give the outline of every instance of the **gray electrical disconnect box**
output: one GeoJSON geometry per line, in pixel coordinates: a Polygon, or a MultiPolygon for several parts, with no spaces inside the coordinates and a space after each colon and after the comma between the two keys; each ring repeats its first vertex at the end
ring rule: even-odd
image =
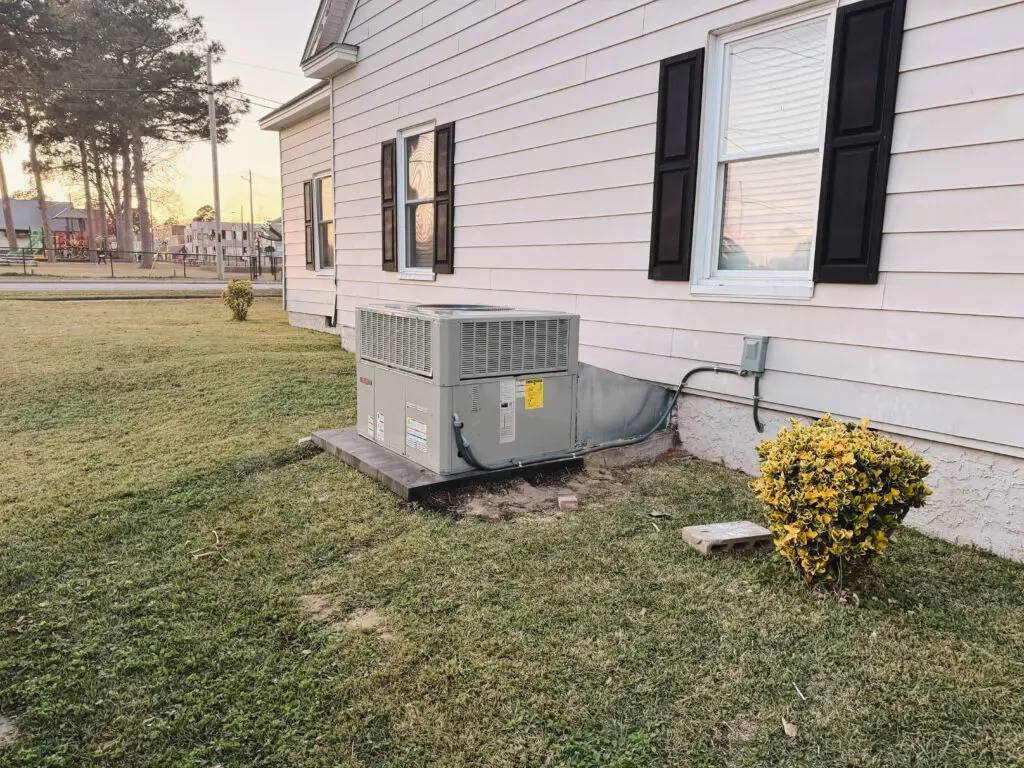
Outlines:
{"type": "Polygon", "coordinates": [[[765,372],[766,359],[769,337],[753,336],[744,337],[742,357],[740,367],[741,372],[760,374],[765,372]]]}
{"type": "Polygon", "coordinates": [[[478,460],[489,464],[573,449],[576,434],[579,319],[576,315],[475,305],[435,305],[391,304],[358,307],[358,427],[360,435],[443,476],[472,469],[458,454],[451,421],[456,412],[464,425],[463,432],[478,460]]]}

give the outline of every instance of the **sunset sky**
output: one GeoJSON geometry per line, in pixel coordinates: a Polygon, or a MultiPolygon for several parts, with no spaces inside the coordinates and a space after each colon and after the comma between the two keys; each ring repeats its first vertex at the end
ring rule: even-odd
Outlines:
{"type": "MultiPolygon", "coordinates": [[[[184,0],[193,13],[204,17],[208,34],[225,46],[224,62],[215,66],[214,79],[237,77],[241,80],[240,89],[257,97],[263,104],[282,103],[314,83],[301,75],[299,62],[318,4],[316,0],[212,0],[184,0]]],[[[222,216],[225,221],[237,220],[243,205],[249,219],[248,170],[253,171],[256,222],[265,221],[280,216],[280,197],[278,141],[276,134],[261,131],[256,122],[270,110],[254,105],[233,133],[229,143],[219,147],[222,216]]],[[[169,175],[173,187],[180,198],[180,204],[154,205],[154,217],[161,222],[171,215],[183,215],[189,220],[199,206],[212,203],[212,177],[209,143],[203,143],[183,148],[177,160],[170,161],[178,173],[169,175]]],[[[3,157],[11,191],[26,189],[29,183],[21,171],[28,149],[21,145],[3,157]]],[[[53,199],[67,198],[67,191],[53,183],[47,185],[47,196],[53,199]]],[[[79,189],[71,192],[78,200],[83,195],[79,189]]]]}

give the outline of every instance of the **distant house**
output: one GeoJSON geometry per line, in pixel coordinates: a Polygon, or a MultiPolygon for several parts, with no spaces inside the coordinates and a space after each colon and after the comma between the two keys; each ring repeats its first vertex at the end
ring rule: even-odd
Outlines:
{"type": "MultiPolygon", "coordinates": [[[[198,257],[199,261],[212,263],[216,262],[217,231],[213,222],[193,221],[184,227],[184,244],[189,254],[198,257]]],[[[249,222],[233,222],[221,221],[220,235],[225,258],[240,262],[250,254],[249,222]]]]}
{"type": "Polygon", "coordinates": [[[185,244],[186,225],[172,224],[164,224],[153,227],[154,240],[157,253],[176,254],[180,253],[182,248],[185,244]]]}
{"type": "MultiPolygon", "coordinates": [[[[261,127],[279,132],[284,205],[285,307],[293,324],[339,334],[345,348],[356,349],[356,306],[376,302],[485,303],[580,314],[582,362],[669,387],[696,364],[738,364],[743,335],[771,336],[761,402],[771,434],[793,416],[871,417],[875,426],[920,450],[933,462],[934,497],[911,522],[931,533],[1024,559],[1024,47],[1024,1],[1000,0],[534,0],[483,2],[460,0],[321,0],[302,61],[303,73],[322,82],[263,118],[261,127]]],[[[683,448],[696,455],[754,472],[756,442],[750,380],[709,375],[695,382],[677,413],[683,448]]]]}
{"type": "MultiPolygon", "coordinates": [[[[58,240],[69,237],[76,238],[86,235],[88,214],[84,211],[74,208],[70,202],[47,201],[47,207],[51,229],[58,240]]],[[[42,218],[37,200],[28,200],[12,199],[11,204],[19,246],[29,245],[32,230],[42,230],[42,218]]],[[[7,247],[6,221],[0,210],[0,247],[7,247]]]]}
{"type": "MultiPolygon", "coordinates": [[[[186,253],[202,263],[212,264],[216,262],[217,231],[214,222],[194,221],[184,226],[183,243],[186,253]]],[[[222,222],[220,232],[226,264],[236,266],[248,262],[252,252],[249,223],[222,222]]],[[[255,226],[254,238],[256,246],[260,251],[260,255],[266,257],[266,247],[272,247],[276,258],[281,258],[280,245],[280,236],[271,230],[268,225],[260,225],[255,226]]]]}

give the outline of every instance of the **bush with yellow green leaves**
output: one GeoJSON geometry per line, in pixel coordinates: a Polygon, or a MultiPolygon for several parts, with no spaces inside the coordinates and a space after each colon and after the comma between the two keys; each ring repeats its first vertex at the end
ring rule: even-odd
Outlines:
{"type": "Polygon", "coordinates": [[[222,298],[226,306],[230,309],[235,320],[242,321],[247,319],[249,309],[254,301],[254,294],[250,280],[231,280],[222,291],[222,298]]]}
{"type": "Polygon", "coordinates": [[[932,466],[908,448],[868,429],[867,419],[858,425],[835,421],[828,414],[808,427],[793,419],[791,427],[781,430],[775,439],[763,441],[758,448],[761,476],[752,483],[753,490],[768,507],[768,520],[776,548],[809,585],[820,579],[842,583],[843,576],[886,550],[892,531],[900,525],[911,509],[921,507],[931,492],[923,481],[932,466]]]}

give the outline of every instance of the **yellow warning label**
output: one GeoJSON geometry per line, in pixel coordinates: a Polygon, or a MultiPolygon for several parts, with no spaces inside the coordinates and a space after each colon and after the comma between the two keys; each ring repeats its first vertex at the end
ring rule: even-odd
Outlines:
{"type": "Polygon", "coordinates": [[[524,391],[525,389],[525,410],[542,409],[544,406],[544,383],[543,379],[529,379],[525,381],[524,391]]]}

